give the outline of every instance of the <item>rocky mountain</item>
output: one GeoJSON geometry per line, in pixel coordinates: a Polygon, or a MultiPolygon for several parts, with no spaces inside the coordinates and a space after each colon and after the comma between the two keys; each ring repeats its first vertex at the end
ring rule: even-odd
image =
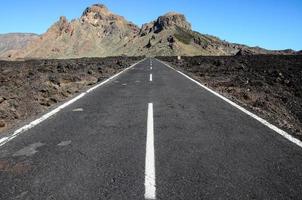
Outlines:
{"type": "Polygon", "coordinates": [[[60,58],[105,56],[116,55],[115,51],[123,47],[123,45],[133,38],[139,32],[139,28],[137,26],[121,17],[112,13],[103,5],[96,4],[86,9],[85,10],[80,18],[69,21],[64,16],[60,17],[59,21],[54,24],[48,29],[46,33],[42,35],[31,44],[26,47],[21,51],[17,51],[10,56],[14,58],[60,58]]]}
{"type": "Polygon", "coordinates": [[[31,43],[34,40],[39,37],[37,34],[29,33],[10,33],[8,34],[0,34],[0,54],[11,51],[19,50],[25,47],[31,43]]]}
{"type": "Polygon", "coordinates": [[[223,41],[216,37],[196,32],[191,29],[191,25],[182,14],[171,12],[159,17],[154,21],[145,24],[140,28],[122,17],[111,12],[102,4],[95,4],[90,7],[86,8],[80,18],[69,21],[64,17],[60,17],[59,21],[52,25],[44,34],[39,37],[35,36],[35,38],[22,46],[22,50],[18,49],[14,49],[0,53],[0,57],[7,59],[28,58],[63,58],[86,57],[99,57],[125,55],[132,56],[137,56],[141,55],[154,56],[187,55],[229,55],[266,54],[270,53],[277,54],[290,54],[297,53],[291,50],[283,51],[271,51],[257,47],[250,47],[243,45],[231,43],[223,41]]]}

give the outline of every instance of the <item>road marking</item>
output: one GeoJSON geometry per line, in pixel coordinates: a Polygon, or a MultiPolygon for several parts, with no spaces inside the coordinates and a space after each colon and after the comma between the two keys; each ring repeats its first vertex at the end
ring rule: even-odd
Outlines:
{"type": "Polygon", "coordinates": [[[8,137],[4,137],[0,139],[0,144],[4,141],[8,139],[8,137]]]}
{"type": "Polygon", "coordinates": [[[75,109],[71,110],[74,112],[83,112],[83,108],[77,108],[75,109]]]}
{"type": "Polygon", "coordinates": [[[225,101],[233,106],[251,117],[255,119],[264,125],[273,130],[288,140],[292,142],[302,148],[302,141],[296,138],[284,131],[274,125],[270,123],[264,119],[249,111],[230,100],[225,97],[214,91],[197,81],[193,79],[187,75],[182,72],[175,69],[169,65],[159,60],[157,60],[166,66],[179,73],[203,88],[211,93],[225,101]]]}
{"type": "Polygon", "coordinates": [[[153,103],[149,103],[148,105],[147,126],[146,148],[145,169],[145,195],[145,199],[150,199],[148,200],[155,199],[156,197],[156,193],[155,172],[155,166],[154,145],[154,133],[153,112],[153,103]]]}
{"type": "Polygon", "coordinates": [[[150,74],[150,82],[152,82],[152,74],[150,74]]]}
{"type": "Polygon", "coordinates": [[[0,138],[0,147],[2,146],[16,137],[22,133],[34,127],[47,119],[57,113],[64,108],[75,102],[87,94],[93,91],[99,87],[110,81],[128,70],[132,68],[139,63],[140,63],[146,60],[147,59],[144,59],[134,64],[118,73],[114,75],[100,83],[87,90],[87,91],[82,93],[70,100],[61,105],[45,114],[41,117],[20,128],[14,131],[13,134],[6,137],[0,138]]]}
{"type": "Polygon", "coordinates": [[[152,67],[150,67],[150,70],[152,70],[152,67]]]}
{"type": "Polygon", "coordinates": [[[122,86],[126,86],[128,84],[124,83],[123,82],[122,86]]]}

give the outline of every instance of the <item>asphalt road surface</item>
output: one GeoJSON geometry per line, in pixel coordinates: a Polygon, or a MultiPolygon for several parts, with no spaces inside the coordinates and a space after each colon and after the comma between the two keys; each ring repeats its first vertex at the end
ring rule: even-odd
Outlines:
{"type": "Polygon", "coordinates": [[[205,199],[302,199],[302,148],[292,143],[259,122],[207,91],[188,79],[154,59],[145,60],[62,110],[46,120],[0,147],[0,199],[7,200],[13,199],[44,200],[127,199],[131,200],[142,199],[182,199],[186,200],[205,199]]]}

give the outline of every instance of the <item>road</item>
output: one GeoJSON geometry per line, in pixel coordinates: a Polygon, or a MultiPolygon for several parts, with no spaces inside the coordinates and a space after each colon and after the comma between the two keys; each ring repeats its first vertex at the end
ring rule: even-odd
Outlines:
{"type": "Polygon", "coordinates": [[[262,124],[196,84],[185,77],[154,59],[146,59],[124,73],[108,82],[39,124],[0,147],[0,199],[6,200],[15,199],[79,200],[90,199],[127,199],[131,200],[142,199],[182,199],[186,200],[201,199],[302,199],[302,149],[262,124]]]}

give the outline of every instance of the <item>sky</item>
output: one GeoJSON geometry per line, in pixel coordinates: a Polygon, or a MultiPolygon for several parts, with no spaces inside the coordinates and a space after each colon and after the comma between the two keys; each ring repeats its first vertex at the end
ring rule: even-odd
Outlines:
{"type": "Polygon", "coordinates": [[[0,0],[1,11],[0,14],[0,33],[21,32],[44,33],[61,16],[66,16],[69,20],[80,17],[85,8],[96,3],[101,3],[106,5],[111,11],[124,17],[128,20],[140,26],[144,23],[154,20],[159,16],[171,11],[175,11],[184,14],[188,20],[192,25],[193,30],[203,33],[213,35],[227,41],[254,46],[258,46],[270,49],[287,49],[302,50],[302,0],[23,0],[0,0]]]}

